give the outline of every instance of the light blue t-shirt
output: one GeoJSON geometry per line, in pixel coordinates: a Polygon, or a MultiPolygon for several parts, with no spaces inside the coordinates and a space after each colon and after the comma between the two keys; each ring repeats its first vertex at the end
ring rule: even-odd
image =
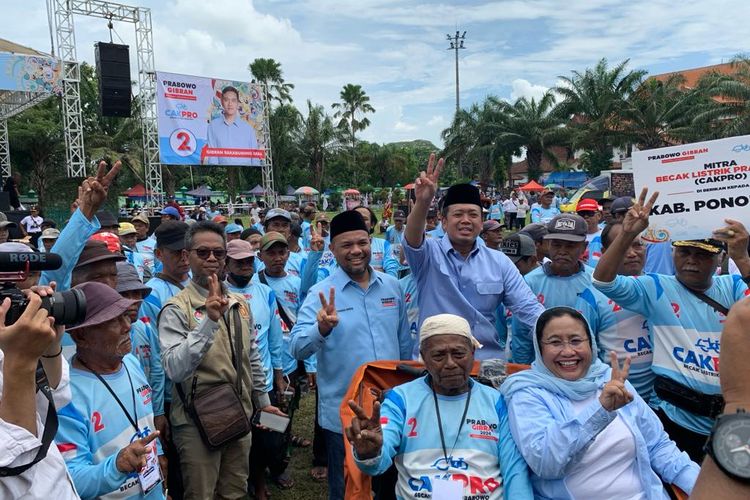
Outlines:
{"type": "MultiPolygon", "coordinates": [[[[611,283],[593,282],[596,288],[619,305],[640,314],[649,320],[653,342],[653,370],[655,374],[671,379],[695,391],[709,395],[722,394],[719,379],[719,360],[722,330],[725,317],[693,294],[673,276],[649,274],[635,278],[619,276],[611,283]]],[[[728,308],[748,294],[748,287],[737,275],[713,276],[711,287],[703,293],[728,308]]],[[[707,435],[711,430],[713,419],[694,414],[662,400],[659,405],[672,421],[696,433],[707,435]]]]}
{"type": "Polygon", "coordinates": [[[130,332],[132,347],[131,352],[139,361],[153,391],[153,397],[152,401],[155,416],[159,416],[164,414],[165,375],[161,361],[158,333],[150,324],[148,318],[145,317],[132,323],[130,332]]]}
{"type": "MultiPolygon", "coordinates": [[[[137,473],[121,473],[116,467],[116,454],[132,442],[155,431],[152,406],[152,390],[138,360],[129,354],[123,358],[121,368],[115,373],[101,375],[120,400],[141,431],[140,436],[114,397],[94,374],[71,366],[70,372],[71,378],[72,402],[58,411],[59,426],[55,441],[65,461],[77,491],[82,498],[116,498],[147,498],[151,500],[165,499],[160,485],[143,497],[137,473]]],[[[157,437],[157,453],[163,454],[157,437]]]]}
{"type": "Polygon", "coordinates": [[[548,208],[545,208],[540,205],[536,205],[531,208],[531,223],[539,223],[546,224],[550,222],[555,216],[561,213],[559,209],[552,205],[548,208]]]}
{"type": "MultiPolygon", "coordinates": [[[[209,123],[207,133],[207,144],[209,148],[248,149],[258,149],[258,144],[255,129],[245,120],[241,116],[237,115],[231,123],[227,122],[223,115],[214,119],[209,123]]],[[[231,165],[259,165],[259,159],[210,156],[206,158],[206,164],[231,165]]]]}

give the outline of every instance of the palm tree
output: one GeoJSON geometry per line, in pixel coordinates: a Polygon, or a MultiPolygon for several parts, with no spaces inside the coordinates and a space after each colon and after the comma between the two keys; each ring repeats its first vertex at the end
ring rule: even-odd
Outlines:
{"type": "Polygon", "coordinates": [[[300,154],[305,158],[308,165],[313,174],[313,184],[316,189],[320,190],[323,176],[325,172],[325,165],[327,157],[337,146],[337,135],[331,118],[326,114],[323,105],[313,105],[309,99],[307,103],[307,116],[303,119],[302,124],[295,132],[295,143],[300,154]]]}
{"type": "Polygon", "coordinates": [[[697,88],[712,98],[701,106],[693,121],[693,125],[700,127],[702,125],[709,129],[707,138],[719,138],[750,134],[750,57],[743,55],[737,55],[731,63],[735,72],[729,75],[710,73],[701,79],[697,88]]]}
{"type": "Polygon", "coordinates": [[[553,148],[569,145],[569,135],[563,121],[555,109],[555,96],[550,92],[546,92],[538,102],[534,99],[520,98],[512,105],[493,97],[489,97],[491,104],[501,110],[504,118],[501,122],[488,125],[489,131],[496,133],[496,141],[507,149],[514,151],[525,149],[529,179],[537,179],[541,174],[541,166],[543,158],[547,158],[554,166],[559,162],[553,148]]]}
{"type": "Polygon", "coordinates": [[[260,83],[266,86],[271,101],[276,100],[279,104],[290,103],[294,101],[291,96],[291,92],[295,87],[293,84],[285,82],[280,63],[270,58],[257,58],[248,65],[248,69],[251,73],[253,77],[253,83],[260,83]]]}
{"type": "Polygon", "coordinates": [[[695,134],[695,128],[691,122],[696,110],[707,101],[703,92],[684,89],[685,77],[680,74],[675,74],[662,81],[651,78],[642,83],[640,87],[630,95],[625,107],[622,111],[622,122],[623,131],[629,138],[630,142],[642,149],[652,149],[703,139],[695,134]]]}
{"type": "Polygon", "coordinates": [[[554,89],[562,98],[557,110],[562,118],[570,120],[568,126],[571,130],[573,146],[585,150],[584,164],[590,175],[597,175],[603,169],[609,167],[614,147],[627,144],[628,136],[624,129],[622,119],[623,111],[631,94],[639,87],[647,72],[639,70],[635,71],[627,71],[628,59],[610,69],[604,57],[595,67],[586,69],[584,73],[574,71],[571,77],[560,76],[563,83],[554,89]]]}
{"type": "MultiPolygon", "coordinates": [[[[356,133],[365,129],[370,125],[370,120],[364,115],[368,113],[374,113],[375,110],[370,103],[370,99],[360,85],[346,84],[340,92],[340,102],[333,103],[332,107],[335,111],[334,117],[339,119],[337,126],[339,129],[346,132],[348,141],[351,147],[352,165],[356,178],[356,169],[353,168],[356,162],[355,154],[356,146],[356,133]]],[[[357,179],[354,179],[356,185],[357,179]]]]}

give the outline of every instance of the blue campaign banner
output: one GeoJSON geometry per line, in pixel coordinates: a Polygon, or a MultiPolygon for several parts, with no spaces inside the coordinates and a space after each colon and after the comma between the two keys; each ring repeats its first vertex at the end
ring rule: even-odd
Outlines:
{"type": "Polygon", "coordinates": [[[28,92],[50,93],[60,95],[62,91],[62,66],[59,60],[55,58],[35,55],[22,55],[0,52],[0,90],[28,92]]]}
{"type": "Polygon", "coordinates": [[[266,163],[266,152],[269,148],[265,93],[261,84],[161,72],[157,72],[157,107],[160,162],[165,164],[188,165],[211,165],[260,166],[266,163]]]}

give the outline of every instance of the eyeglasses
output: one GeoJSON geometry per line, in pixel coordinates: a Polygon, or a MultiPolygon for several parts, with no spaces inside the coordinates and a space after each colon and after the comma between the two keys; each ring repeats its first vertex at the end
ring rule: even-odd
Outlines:
{"type": "Polygon", "coordinates": [[[569,346],[575,350],[579,349],[584,343],[588,341],[588,337],[583,338],[579,337],[574,337],[568,341],[564,341],[559,339],[556,339],[548,341],[542,341],[541,343],[547,346],[556,351],[560,351],[564,349],[564,347],[569,346]]]}
{"type": "Polygon", "coordinates": [[[203,260],[207,260],[212,253],[217,260],[225,259],[226,253],[226,249],[214,249],[200,248],[198,249],[192,249],[189,251],[194,251],[199,258],[203,260]]]}
{"type": "Polygon", "coordinates": [[[598,212],[592,211],[581,211],[576,213],[578,214],[578,215],[584,218],[594,217],[597,213],[598,212]]]}

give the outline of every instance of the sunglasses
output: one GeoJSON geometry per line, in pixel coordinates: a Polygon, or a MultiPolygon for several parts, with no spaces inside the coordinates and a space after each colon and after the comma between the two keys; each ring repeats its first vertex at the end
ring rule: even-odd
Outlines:
{"type": "Polygon", "coordinates": [[[584,218],[587,218],[595,216],[598,213],[594,211],[580,211],[576,213],[584,218]]]}
{"type": "Polygon", "coordinates": [[[224,259],[227,253],[225,249],[214,249],[200,248],[198,249],[191,249],[191,251],[194,251],[199,258],[203,260],[207,260],[212,253],[217,260],[224,259]]]}

